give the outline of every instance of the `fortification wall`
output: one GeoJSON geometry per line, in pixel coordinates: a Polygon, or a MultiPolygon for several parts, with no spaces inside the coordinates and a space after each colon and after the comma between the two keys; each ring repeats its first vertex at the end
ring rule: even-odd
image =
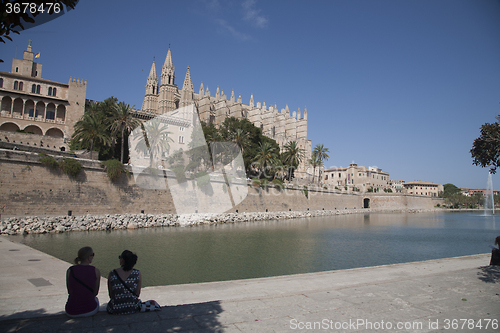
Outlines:
{"type": "Polygon", "coordinates": [[[442,199],[427,197],[412,195],[373,194],[365,197],[370,199],[370,203],[369,207],[373,210],[396,210],[400,209],[417,210],[424,210],[433,209],[438,203],[442,204],[442,199]]]}
{"type": "MultiPolygon", "coordinates": [[[[37,154],[33,153],[0,149],[0,212],[3,216],[54,215],[65,215],[71,210],[73,215],[96,214],[116,214],[145,212],[153,214],[164,213],[176,213],[173,198],[168,188],[163,190],[145,189],[136,184],[132,173],[124,173],[121,178],[113,182],[109,180],[102,164],[96,161],[79,159],[83,167],[81,172],[74,180],[61,171],[41,165],[37,154]]],[[[287,188],[279,190],[271,187],[267,189],[258,188],[248,185],[248,196],[229,212],[265,211],[334,210],[362,208],[364,198],[370,198],[370,208],[377,210],[432,209],[436,203],[430,198],[395,195],[366,195],[355,193],[341,193],[310,189],[306,195],[302,188],[287,188]]],[[[213,184],[213,194],[216,198],[224,193],[222,184],[213,184]]]]}

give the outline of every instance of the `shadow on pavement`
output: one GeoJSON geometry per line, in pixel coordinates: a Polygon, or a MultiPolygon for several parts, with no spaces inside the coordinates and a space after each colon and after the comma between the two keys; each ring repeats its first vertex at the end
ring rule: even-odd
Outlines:
{"type": "Polygon", "coordinates": [[[164,306],[161,311],[119,316],[115,315],[110,315],[105,312],[100,312],[92,317],[72,319],[63,314],[54,315],[45,314],[45,310],[26,311],[9,316],[0,316],[0,332],[97,332],[169,332],[186,331],[221,332],[224,328],[218,319],[218,315],[223,311],[218,300],[213,302],[197,303],[174,306],[164,306]]]}
{"type": "Polygon", "coordinates": [[[485,266],[479,267],[479,271],[477,274],[479,279],[487,283],[500,283],[500,266],[496,265],[492,265],[488,266],[485,266]]]}

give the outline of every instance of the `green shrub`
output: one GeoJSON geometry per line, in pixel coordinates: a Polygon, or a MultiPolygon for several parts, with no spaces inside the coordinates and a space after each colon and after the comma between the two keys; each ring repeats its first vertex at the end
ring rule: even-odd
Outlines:
{"type": "Polygon", "coordinates": [[[114,180],[120,178],[121,175],[124,170],[124,166],[119,160],[115,159],[113,159],[102,162],[105,166],[105,169],[109,179],[114,180]]]}
{"type": "Polygon", "coordinates": [[[42,165],[51,167],[55,169],[57,169],[59,165],[58,163],[53,157],[45,155],[46,156],[44,156],[40,158],[40,162],[42,165]]]}
{"type": "Polygon", "coordinates": [[[267,187],[269,182],[268,180],[264,178],[264,179],[261,180],[260,186],[263,187],[267,187]]]}
{"type": "Polygon", "coordinates": [[[184,167],[181,165],[176,165],[171,168],[171,169],[174,173],[178,182],[178,183],[182,183],[186,181],[185,172],[184,167]]]}
{"type": "Polygon", "coordinates": [[[273,183],[276,185],[282,186],[283,185],[283,181],[280,179],[276,178],[272,180],[272,184],[273,183]]]}
{"type": "Polygon", "coordinates": [[[307,186],[304,185],[303,188],[305,189],[303,190],[306,197],[307,199],[308,197],[308,191],[307,186]]]}
{"type": "Polygon", "coordinates": [[[252,181],[252,185],[256,187],[259,187],[261,182],[260,179],[256,178],[253,178],[252,181]]]}
{"type": "Polygon", "coordinates": [[[210,175],[205,171],[201,171],[197,173],[196,174],[196,178],[197,186],[201,189],[210,184],[210,175]]]}
{"type": "Polygon", "coordinates": [[[76,178],[76,177],[80,172],[82,167],[80,162],[74,159],[70,158],[66,158],[59,162],[59,167],[67,174],[71,177],[76,178]]]}

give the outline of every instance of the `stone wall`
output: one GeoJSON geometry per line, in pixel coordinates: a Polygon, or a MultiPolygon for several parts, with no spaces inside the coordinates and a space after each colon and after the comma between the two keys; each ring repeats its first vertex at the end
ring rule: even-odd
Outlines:
{"type": "MultiPolygon", "coordinates": [[[[39,160],[40,156],[34,153],[0,149],[0,212],[3,216],[56,215],[67,215],[69,210],[74,215],[139,213],[143,211],[149,214],[176,213],[171,194],[168,189],[160,190],[142,188],[136,184],[131,172],[124,173],[121,178],[113,182],[109,180],[102,164],[96,161],[79,159],[83,167],[81,172],[74,180],[61,171],[40,164],[39,160]]],[[[364,199],[369,198],[371,210],[431,209],[437,204],[430,198],[402,195],[370,195],[354,193],[343,193],[309,189],[306,197],[303,188],[265,189],[253,187],[249,184],[247,197],[229,212],[268,211],[334,210],[357,209],[363,208],[364,199]]],[[[213,195],[219,195],[217,189],[213,195]]]]}

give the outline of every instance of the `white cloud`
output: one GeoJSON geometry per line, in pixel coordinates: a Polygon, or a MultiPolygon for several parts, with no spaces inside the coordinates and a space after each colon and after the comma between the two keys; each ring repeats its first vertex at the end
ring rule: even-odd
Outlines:
{"type": "Polygon", "coordinates": [[[247,35],[238,31],[226,21],[222,19],[217,19],[216,21],[219,25],[225,32],[229,32],[231,35],[237,39],[242,40],[246,40],[250,39],[250,36],[247,35]]]}
{"type": "Polygon", "coordinates": [[[261,10],[255,8],[256,0],[245,0],[242,4],[242,6],[244,10],[244,14],[243,18],[244,20],[249,22],[255,26],[262,29],[267,27],[268,23],[268,19],[264,16],[260,14],[261,10]]]}

